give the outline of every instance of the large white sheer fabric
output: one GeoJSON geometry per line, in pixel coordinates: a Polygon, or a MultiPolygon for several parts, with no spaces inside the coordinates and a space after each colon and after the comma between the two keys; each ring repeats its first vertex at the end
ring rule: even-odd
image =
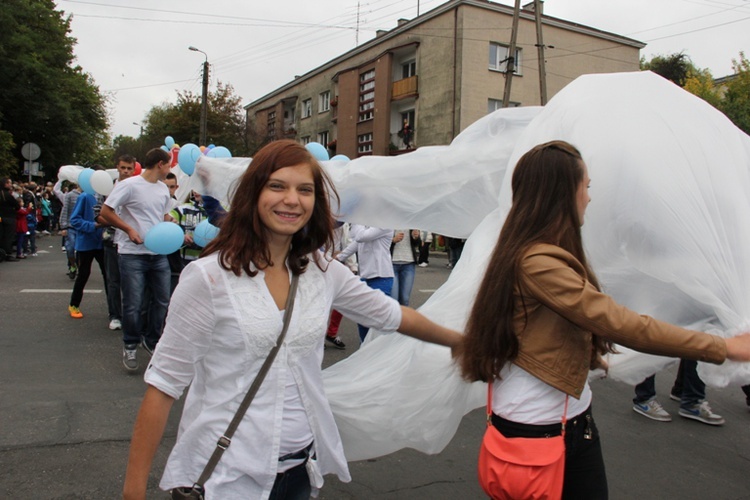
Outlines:
{"type": "MultiPolygon", "coordinates": [[[[520,156],[536,144],[559,138],[579,147],[590,171],[592,200],[585,219],[584,242],[593,267],[607,292],[632,309],[682,326],[709,331],[727,337],[750,328],[750,138],[710,105],[650,72],[581,76],[556,95],[545,107],[500,110],[473,124],[448,146],[424,148],[396,158],[364,157],[345,164],[328,162],[327,167],[341,195],[342,219],[380,227],[415,227],[457,237],[470,237],[448,281],[419,310],[439,323],[462,331],[510,202],[510,172],[520,156]]],[[[370,459],[408,446],[427,453],[438,453],[450,441],[463,415],[484,404],[484,386],[462,382],[446,348],[423,343],[398,335],[373,334],[361,349],[324,372],[327,394],[337,420],[348,460],[370,459]]],[[[621,347],[622,354],[610,356],[610,377],[635,384],[675,360],[640,354],[621,347]]],[[[726,363],[721,366],[699,365],[700,376],[711,386],[750,384],[750,364],[726,363]]],[[[227,200],[225,187],[232,176],[222,173],[227,161],[202,158],[195,169],[223,182],[205,186],[218,198],[227,200]]],[[[235,159],[232,168],[241,169],[241,160],[235,159]]]]}

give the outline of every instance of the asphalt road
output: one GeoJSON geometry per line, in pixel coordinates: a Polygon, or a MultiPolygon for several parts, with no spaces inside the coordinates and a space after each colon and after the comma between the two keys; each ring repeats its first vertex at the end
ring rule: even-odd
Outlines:
{"type": "MultiPolygon", "coordinates": [[[[145,387],[141,375],[128,375],[121,365],[121,333],[108,330],[105,297],[99,272],[94,270],[82,303],[83,320],[70,319],[66,311],[73,283],[65,276],[65,260],[57,236],[39,239],[40,256],[19,263],[0,263],[0,499],[112,499],[120,496],[132,426],[145,387]]],[[[674,417],[673,423],[652,422],[631,411],[632,387],[609,380],[594,381],[594,412],[602,437],[612,499],[750,499],[750,416],[739,388],[709,389],[708,396],[713,408],[728,420],[724,427],[712,427],[677,417],[678,404],[666,398],[675,372],[671,369],[656,378],[663,405],[674,417]]],[[[454,439],[442,453],[431,457],[409,449],[373,460],[350,463],[353,481],[346,485],[328,476],[320,499],[447,499],[484,498],[476,480],[476,455],[484,424],[482,409],[466,415],[454,439]]],[[[412,300],[417,307],[448,278],[444,255],[436,254],[428,268],[418,269],[412,300]]],[[[180,408],[178,404],[172,415],[152,472],[148,498],[166,498],[156,486],[175,435],[180,408]]],[[[326,349],[326,366],[354,352],[358,343],[355,325],[344,319],[341,336],[348,346],[345,351],[326,349]]]]}

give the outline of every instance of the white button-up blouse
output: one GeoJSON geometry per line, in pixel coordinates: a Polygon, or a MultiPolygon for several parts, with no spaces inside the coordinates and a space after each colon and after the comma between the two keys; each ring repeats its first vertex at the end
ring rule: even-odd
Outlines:
{"type": "MultiPolygon", "coordinates": [[[[145,381],[177,400],[190,384],[179,427],[176,443],[170,455],[160,486],[164,489],[191,485],[196,481],[268,354],[276,342],[282,327],[282,317],[265,283],[262,270],[253,279],[244,274],[239,277],[219,266],[217,253],[193,262],[185,268],[172,298],[164,332],[145,374],[145,381]]],[[[344,482],[351,480],[336,424],[324,392],[321,371],[324,337],[331,308],[335,308],[354,321],[387,332],[396,331],[402,319],[398,303],[377,290],[371,289],[336,260],[327,264],[322,272],[311,257],[307,271],[300,276],[296,299],[286,338],[267,376],[222,458],[206,485],[207,498],[268,498],[277,472],[286,382],[291,376],[298,388],[313,436],[317,464],[322,474],[334,473],[344,482]]]]}

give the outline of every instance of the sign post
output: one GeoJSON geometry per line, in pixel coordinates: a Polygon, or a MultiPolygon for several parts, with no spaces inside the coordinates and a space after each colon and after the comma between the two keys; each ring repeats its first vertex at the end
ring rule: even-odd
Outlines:
{"type": "MultiPolygon", "coordinates": [[[[28,179],[30,183],[32,179],[32,172],[34,164],[34,160],[36,160],[40,157],[41,151],[38,145],[34,143],[25,143],[22,147],[21,151],[23,158],[28,161],[25,163],[25,167],[28,166],[28,179]]],[[[36,166],[38,174],[38,162],[36,166]]]]}

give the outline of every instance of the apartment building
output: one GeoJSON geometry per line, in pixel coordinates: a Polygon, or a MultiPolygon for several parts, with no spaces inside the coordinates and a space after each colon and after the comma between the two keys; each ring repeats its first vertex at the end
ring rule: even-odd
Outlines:
{"type": "MultiPolygon", "coordinates": [[[[482,0],[451,0],[411,20],[400,19],[395,29],[378,32],[375,38],[304,74],[246,106],[248,129],[268,140],[290,138],[305,143],[313,141],[326,145],[332,154],[343,154],[351,158],[367,155],[401,154],[420,146],[447,144],[474,121],[502,106],[514,7],[482,0]]],[[[565,20],[542,15],[542,30],[545,49],[546,88],[549,98],[581,74],[638,71],[642,42],[565,20]]],[[[540,105],[540,91],[536,25],[533,3],[521,10],[517,33],[517,43],[510,101],[512,106],[540,105]]]]}

